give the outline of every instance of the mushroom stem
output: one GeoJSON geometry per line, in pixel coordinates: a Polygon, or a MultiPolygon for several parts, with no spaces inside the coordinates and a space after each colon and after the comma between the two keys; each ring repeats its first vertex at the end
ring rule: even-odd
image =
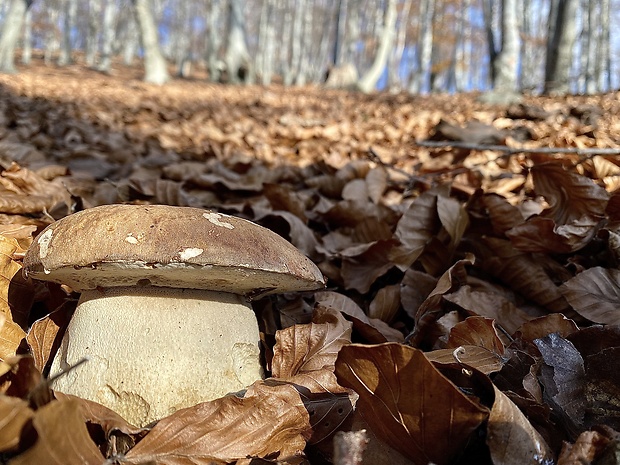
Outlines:
{"type": "Polygon", "coordinates": [[[52,388],[65,393],[77,395],[100,403],[114,410],[135,425],[142,426],[182,408],[213,399],[244,388],[261,377],[258,324],[252,308],[243,296],[225,292],[146,286],[132,286],[83,291],[76,310],[52,364],[51,375],[56,375],[85,357],[91,360],[54,381],[52,388]]]}

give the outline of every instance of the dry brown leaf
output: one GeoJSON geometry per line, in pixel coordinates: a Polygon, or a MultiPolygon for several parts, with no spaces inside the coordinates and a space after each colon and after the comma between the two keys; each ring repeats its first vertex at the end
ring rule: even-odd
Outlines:
{"type": "Polygon", "coordinates": [[[578,331],[578,327],[574,321],[561,314],[552,314],[532,319],[524,324],[514,333],[514,337],[528,342],[532,342],[536,339],[544,337],[552,333],[556,333],[565,338],[578,331]]]}
{"type": "Polygon", "coordinates": [[[75,302],[67,302],[58,309],[33,323],[26,337],[28,343],[37,368],[42,372],[53,354],[54,354],[59,346],[62,335],[67,327],[73,312],[75,306],[75,302]]]}
{"type": "Polygon", "coordinates": [[[540,216],[535,216],[505,232],[515,247],[526,252],[544,252],[569,253],[581,249],[592,240],[604,215],[609,197],[608,193],[588,178],[565,170],[560,163],[544,163],[533,166],[531,170],[533,177],[536,193],[544,196],[550,207],[543,211],[540,216]]]}
{"type": "Polygon", "coordinates": [[[33,426],[37,433],[38,437],[34,445],[10,461],[12,465],[48,464],[53,465],[100,465],[106,461],[90,437],[78,403],[69,400],[67,401],[54,401],[44,406],[36,411],[33,418],[33,426]]]}
{"type": "Polygon", "coordinates": [[[586,318],[597,323],[610,324],[620,324],[620,314],[618,310],[620,305],[620,271],[615,269],[608,269],[600,267],[595,267],[584,271],[562,284],[559,289],[563,295],[577,313],[586,318]]]}
{"type": "Polygon", "coordinates": [[[393,240],[381,240],[366,244],[351,247],[340,252],[342,259],[342,263],[341,274],[344,280],[346,289],[354,289],[362,293],[368,292],[373,283],[380,277],[389,271],[394,265],[390,256],[391,251],[397,246],[397,241],[393,240]]]}
{"type": "Polygon", "coordinates": [[[563,445],[557,461],[557,465],[578,465],[595,463],[603,454],[609,445],[610,439],[595,431],[585,431],[579,435],[573,444],[565,442],[563,445]]]}
{"type": "Polygon", "coordinates": [[[342,313],[352,320],[355,331],[362,335],[368,342],[374,343],[378,343],[390,341],[395,342],[403,342],[404,339],[402,333],[392,328],[381,320],[369,318],[357,304],[350,298],[342,294],[331,291],[316,292],[315,297],[317,305],[334,309],[342,313]]]}
{"type": "Polygon", "coordinates": [[[456,348],[463,345],[473,345],[483,348],[500,357],[504,354],[505,348],[503,343],[497,332],[495,324],[495,320],[483,317],[473,316],[465,319],[465,321],[458,323],[451,329],[447,344],[447,348],[456,348]]]}
{"type": "Polygon", "coordinates": [[[456,363],[465,364],[466,366],[475,368],[485,374],[489,374],[497,372],[501,370],[503,366],[503,359],[495,353],[479,346],[471,345],[462,345],[455,349],[439,349],[423,353],[430,361],[442,364],[451,364],[456,363]]]}
{"type": "Polygon", "coordinates": [[[132,449],[126,454],[123,464],[132,465],[155,463],[162,465],[189,465],[208,464],[212,461],[229,462],[249,456],[262,457],[278,453],[283,456],[293,455],[304,448],[310,432],[309,416],[297,390],[290,384],[269,385],[261,380],[248,388],[243,398],[231,395],[189,408],[180,410],[158,422],[148,434],[132,449]]]}
{"type": "Polygon", "coordinates": [[[387,170],[382,166],[378,166],[380,167],[373,168],[369,171],[365,178],[367,186],[368,194],[370,198],[375,204],[379,203],[384,193],[387,188],[388,179],[388,175],[387,170]]]}
{"type": "Polygon", "coordinates": [[[437,195],[437,214],[442,225],[450,236],[450,247],[455,248],[460,242],[469,224],[469,218],[466,210],[462,204],[456,199],[443,195],[437,195]]]}
{"type": "Polygon", "coordinates": [[[400,286],[399,284],[385,286],[379,290],[372,301],[369,306],[368,314],[369,318],[379,319],[389,324],[395,317],[397,312],[400,307],[400,286]]]}
{"type": "Polygon", "coordinates": [[[374,433],[384,441],[417,464],[426,465],[431,462],[441,465],[449,463],[464,447],[472,433],[488,416],[488,410],[466,396],[434,367],[419,350],[396,343],[388,343],[372,346],[353,344],[343,347],[336,363],[336,373],[340,383],[355,390],[360,396],[358,407],[374,433]]]}
{"type": "Polygon", "coordinates": [[[25,331],[17,324],[8,320],[0,327],[0,359],[6,359],[15,355],[21,342],[26,336],[25,331]]]}
{"type": "Polygon", "coordinates": [[[404,271],[412,265],[419,257],[423,252],[425,248],[439,228],[440,224],[437,212],[437,193],[433,191],[427,191],[418,197],[405,212],[398,222],[394,236],[401,244],[392,248],[389,252],[389,259],[400,269],[404,271]]]}
{"type": "Polygon", "coordinates": [[[296,325],[276,332],[276,343],[273,349],[272,373],[274,378],[287,379],[299,374],[325,369],[332,370],[339,350],[344,345],[350,343],[352,324],[344,319],[338,312],[333,312],[334,317],[330,323],[312,323],[305,325],[296,325]]]}
{"type": "Polygon", "coordinates": [[[485,194],[479,199],[485,208],[490,218],[494,233],[502,235],[507,231],[523,222],[524,220],[517,207],[510,204],[505,197],[495,194],[485,194]]]}
{"type": "Polygon", "coordinates": [[[15,397],[0,395],[0,453],[5,452],[13,451],[18,448],[24,427],[25,427],[34,415],[34,411],[30,409],[27,401],[15,397]]]}
{"type": "Polygon", "coordinates": [[[492,292],[473,290],[471,286],[467,285],[457,290],[456,292],[444,295],[444,299],[459,306],[466,312],[471,315],[477,315],[495,320],[495,324],[501,326],[508,334],[512,334],[526,322],[533,318],[518,308],[510,301],[498,292],[492,292]]]}
{"type": "Polygon", "coordinates": [[[410,317],[414,318],[419,308],[436,286],[438,279],[426,273],[410,268],[405,273],[401,282],[401,288],[400,295],[403,308],[410,317]]]}
{"type": "Polygon", "coordinates": [[[408,341],[411,345],[416,346],[420,345],[430,334],[429,328],[446,312],[441,305],[444,294],[455,292],[462,285],[466,283],[467,275],[465,266],[473,264],[474,258],[469,253],[466,259],[460,260],[444,273],[438,281],[435,287],[418,309],[415,315],[415,324],[413,332],[408,336],[408,341]]]}
{"type": "MultiPolygon", "coordinates": [[[[21,264],[16,261],[15,257],[25,252],[18,243],[17,239],[5,237],[0,235],[0,312],[6,316],[8,322],[14,322],[22,327],[26,327],[29,313],[33,300],[33,286],[23,277],[21,272],[22,268],[21,264]]],[[[3,354],[0,350],[0,358],[3,354]]]]}
{"type": "Polygon", "coordinates": [[[500,390],[493,386],[495,394],[495,400],[488,419],[486,441],[489,448],[492,460],[494,465],[539,465],[543,463],[551,463],[555,457],[543,438],[531,424],[518,407],[500,390]]]}
{"type": "Polygon", "coordinates": [[[487,237],[484,241],[490,248],[493,255],[481,260],[482,267],[488,272],[525,297],[553,312],[564,313],[570,316],[571,308],[556,285],[549,277],[539,263],[531,255],[516,250],[509,241],[487,237]]]}

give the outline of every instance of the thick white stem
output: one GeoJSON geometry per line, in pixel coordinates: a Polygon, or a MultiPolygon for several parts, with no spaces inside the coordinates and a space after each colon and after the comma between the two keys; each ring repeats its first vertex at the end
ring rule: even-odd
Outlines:
{"type": "Polygon", "coordinates": [[[142,286],[84,291],[51,367],[52,376],[65,370],[84,358],[90,360],[60,377],[52,384],[54,389],[98,402],[114,410],[131,423],[141,426],[168,415],[179,409],[217,398],[242,389],[261,377],[258,325],[253,311],[244,297],[229,293],[142,286]]]}

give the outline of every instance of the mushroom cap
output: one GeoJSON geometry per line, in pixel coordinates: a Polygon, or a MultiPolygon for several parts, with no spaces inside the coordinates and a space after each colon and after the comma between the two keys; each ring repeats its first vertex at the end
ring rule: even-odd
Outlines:
{"type": "Polygon", "coordinates": [[[204,289],[241,294],[249,297],[277,293],[318,289],[325,285],[324,277],[314,263],[283,238],[270,230],[244,219],[198,208],[157,205],[105,205],[88,209],[68,216],[48,226],[35,239],[24,259],[24,274],[32,278],[66,284],[77,291],[106,287],[147,285],[194,289],[204,289]]]}

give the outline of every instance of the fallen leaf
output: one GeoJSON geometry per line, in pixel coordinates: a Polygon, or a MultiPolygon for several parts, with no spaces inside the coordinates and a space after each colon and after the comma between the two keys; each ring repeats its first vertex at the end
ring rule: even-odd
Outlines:
{"type": "Polygon", "coordinates": [[[574,310],[582,316],[597,323],[610,324],[620,324],[620,313],[618,309],[620,305],[620,270],[595,267],[584,271],[562,284],[559,289],[574,310]]]}
{"type": "Polygon", "coordinates": [[[18,448],[22,435],[22,431],[34,415],[34,411],[30,409],[27,402],[19,398],[4,395],[0,395],[0,453],[13,451],[18,448]]]}
{"type": "Polygon", "coordinates": [[[127,453],[122,463],[134,465],[153,463],[164,465],[208,464],[212,462],[229,462],[249,456],[262,457],[277,453],[283,456],[293,455],[304,448],[310,432],[309,417],[296,389],[291,384],[268,385],[259,380],[247,390],[243,398],[231,395],[189,408],[179,410],[158,422],[153,428],[136,446],[127,453]]]}
{"type": "Polygon", "coordinates": [[[545,463],[552,463],[554,455],[545,441],[515,404],[494,385],[495,399],[488,420],[486,441],[489,448],[492,461],[494,465],[523,465],[527,464],[538,465],[545,463]]]}
{"type": "Polygon", "coordinates": [[[37,410],[34,415],[32,422],[38,436],[34,445],[10,461],[11,465],[26,465],[38,463],[53,465],[100,465],[106,461],[90,437],[78,403],[69,400],[67,401],[54,401],[37,410]]]}
{"type": "Polygon", "coordinates": [[[336,364],[336,373],[340,383],[355,390],[360,395],[358,406],[374,433],[391,446],[417,464],[425,465],[431,461],[440,465],[449,463],[463,448],[472,433],[488,417],[488,410],[466,396],[434,367],[419,350],[396,343],[388,343],[379,345],[368,346],[353,344],[343,347],[340,352],[336,364]]]}

